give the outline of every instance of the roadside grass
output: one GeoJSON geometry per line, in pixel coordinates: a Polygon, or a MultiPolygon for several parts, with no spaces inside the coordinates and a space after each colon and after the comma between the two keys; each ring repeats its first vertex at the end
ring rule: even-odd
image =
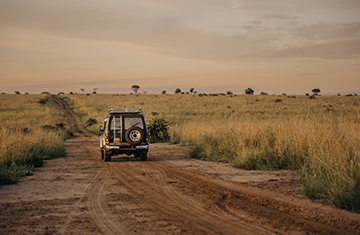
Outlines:
{"type": "Polygon", "coordinates": [[[50,95],[6,95],[2,94],[0,97],[0,157],[0,185],[16,183],[21,177],[32,174],[34,167],[42,166],[44,160],[66,156],[63,144],[63,140],[71,137],[71,132],[66,123],[66,117],[54,100],[50,95]]]}
{"type": "MultiPolygon", "coordinates": [[[[337,207],[359,213],[360,207],[360,97],[332,96],[316,96],[315,100],[304,96],[291,97],[274,95],[264,96],[250,96],[240,95],[236,96],[158,95],[106,95],[99,94],[90,96],[80,95],[65,96],[72,102],[74,111],[80,114],[84,124],[88,118],[96,119],[100,126],[110,107],[143,108],[145,117],[148,121],[154,118],[165,118],[170,124],[169,134],[170,138],[169,142],[173,144],[190,145],[194,146],[190,157],[205,160],[230,163],[232,166],[252,170],[272,170],[291,169],[297,171],[301,185],[301,192],[309,198],[321,199],[337,207]]],[[[98,126],[94,125],[86,128],[94,133],[98,133],[98,126]]]]}

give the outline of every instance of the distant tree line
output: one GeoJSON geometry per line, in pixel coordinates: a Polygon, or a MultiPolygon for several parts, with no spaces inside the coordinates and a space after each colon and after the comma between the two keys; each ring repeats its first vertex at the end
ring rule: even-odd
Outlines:
{"type": "MultiPolygon", "coordinates": [[[[190,90],[185,92],[180,89],[181,88],[176,88],[174,93],[177,94],[197,94],[199,93],[193,87],[189,89],[190,90]]],[[[320,95],[321,91],[320,88],[315,88],[310,91],[314,94],[310,96],[309,93],[305,93],[305,95],[312,99],[315,99],[315,96],[320,95]]],[[[249,87],[245,90],[245,95],[254,95],[255,90],[249,87]]],[[[225,95],[234,95],[234,93],[233,92],[228,90],[226,93],[209,94],[210,96],[225,95]]],[[[138,94],[140,87],[139,85],[134,85],[130,88],[136,93],[134,94],[138,94]]],[[[97,90],[100,88],[93,88],[92,94],[97,94],[97,90]]],[[[263,91],[259,93],[261,94],[259,95],[268,95],[268,93],[263,91]]],[[[80,91],[84,94],[85,94],[85,89],[80,87],[80,91]]],[[[345,96],[357,96],[356,92],[355,94],[348,94],[345,96]]],[[[14,94],[21,94],[20,91],[14,91],[14,94]]],[[[164,90],[160,93],[162,94],[166,94],[168,92],[164,90]]],[[[51,93],[46,91],[41,93],[42,94],[49,94],[51,93]]],[[[207,94],[203,93],[198,94],[202,96],[207,96],[207,94]]],[[[76,94],[72,91],[69,91],[71,95],[76,94]]],[[[283,97],[288,95],[286,93],[282,93],[283,97]]],[[[64,94],[64,92],[59,92],[58,95],[64,94]]],[[[143,91],[143,94],[147,94],[147,91],[143,91]]],[[[5,92],[1,92],[1,94],[6,94],[5,92]]],[[[341,96],[341,94],[337,94],[337,96],[341,96]]],[[[25,92],[25,94],[30,94],[27,92],[25,92]]],[[[91,93],[87,93],[88,96],[91,93]]],[[[295,96],[291,96],[292,99],[295,96]]]]}

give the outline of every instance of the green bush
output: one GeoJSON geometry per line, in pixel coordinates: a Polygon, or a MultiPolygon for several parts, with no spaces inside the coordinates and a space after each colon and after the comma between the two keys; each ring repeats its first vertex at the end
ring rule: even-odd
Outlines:
{"type": "Polygon", "coordinates": [[[151,143],[158,142],[165,142],[169,140],[169,133],[168,135],[169,123],[164,119],[166,118],[152,118],[147,124],[148,129],[149,133],[149,139],[151,143]]]}
{"type": "Polygon", "coordinates": [[[91,126],[98,123],[96,119],[90,118],[85,122],[86,126],[91,126]]]}
{"type": "Polygon", "coordinates": [[[13,184],[17,183],[20,178],[24,176],[31,175],[32,175],[33,170],[33,166],[25,165],[21,165],[19,166],[15,164],[14,164],[9,167],[4,166],[0,166],[0,185],[4,185],[13,184]]]}
{"type": "Polygon", "coordinates": [[[49,100],[49,97],[47,97],[39,99],[38,103],[43,104],[41,105],[45,105],[49,100]]]}

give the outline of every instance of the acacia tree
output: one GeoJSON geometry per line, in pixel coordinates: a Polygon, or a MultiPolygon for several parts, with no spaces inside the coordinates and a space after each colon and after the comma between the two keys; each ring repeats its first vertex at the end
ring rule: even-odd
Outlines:
{"type": "Polygon", "coordinates": [[[254,94],[254,90],[250,88],[246,88],[248,89],[245,89],[245,94],[253,95],[254,94]]]}
{"type": "Polygon", "coordinates": [[[181,93],[181,89],[180,88],[176,88],[175,93],[176,94],[177,94],[181,93]]]}
{"type": "Polygon", "coordinates": [[[312,91],[314,95],[318,95],[319,92],[320,94],[321,90],[318,88],[313,89],[312,91]]]}
{"type": "Polygon", "coordinates": [[[84,88],[80,88],[80,89],[84,95],[85,89],[84,88]]]}
{"type": "Polygon", "coordinates": [[[130,88],[135,92],[136,95],[137,93],[140,88],[140,86],[138,85],[134,85],[130,88]]]}
{"type": "Polygon", "coordinates": [[[192,88],[189,90],[192,95],[194,91],[194,88],[192,88]]]}

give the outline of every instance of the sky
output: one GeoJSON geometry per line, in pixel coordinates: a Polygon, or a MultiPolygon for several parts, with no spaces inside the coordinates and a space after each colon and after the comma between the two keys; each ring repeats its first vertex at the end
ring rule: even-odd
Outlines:
{"type": "Polygon", "coordinates": [[[228,91],[241,94],[249,87],[255,90],[255,95],[264,92],[271,94],[301,94],[310,93],[313,88],[320,88],[323,94],[337,94],[360,93],[360,0],[166,0],[0,0],[0,92],[12,93],[16,91],[34,93],[46,91],[53,93],[71,91],[81,93],[80,88],[84,88],[89,93],[98,87],[98,93],[131,93],[131,85],[140,85],[139,92],[158,94],[165,90],[170,95],[177,87],[186,92],[193,87],[199,93],[224,93],[228,91]]]}

